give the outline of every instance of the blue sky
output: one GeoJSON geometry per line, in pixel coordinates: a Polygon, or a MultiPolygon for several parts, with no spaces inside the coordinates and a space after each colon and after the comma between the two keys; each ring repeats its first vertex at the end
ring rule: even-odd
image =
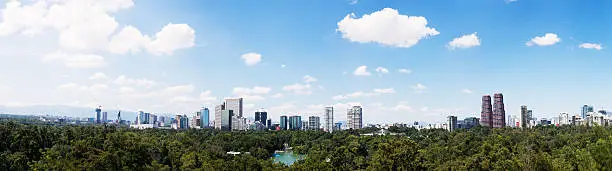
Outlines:
{"type": "Polygon", "coordinates": [[[200,106],[212,107],[226,97],[246,97],[247,111],[265,108],[276,121],[280,114],[321,115],[324,106],[336,106],[336,120],[344,120],[346,107],[353,104],[363,105],[365,123],[428,121],[440,122],[448,115],[479,116],[481,95],[504,92],[507,115],[519,114],[520,105],[528,105],[538,117],[552,117],[561,112],[579,113],[582,104],[591,104],[598,108],[608,108],[612,102],[605,94],[611,93],[612,82],[609,78],[611,60],[607,47],[611,39],[612,5],[610,1],[496,0],[454,0],[440,1],[418,0],[361,0],[357,1],[339,0],[204,1],[136,0],[95,1],[91,0],[68,0],[64,1],[5,1],[0,26],[0,66],[6,72],[0,72],[0,105],[11,106],[45,105],[102,106],[130,110],[143,110],[155,113],[184,113],[197,111],[200,106]],[[367,74],[354,74],[363,65],[367,74]]]}

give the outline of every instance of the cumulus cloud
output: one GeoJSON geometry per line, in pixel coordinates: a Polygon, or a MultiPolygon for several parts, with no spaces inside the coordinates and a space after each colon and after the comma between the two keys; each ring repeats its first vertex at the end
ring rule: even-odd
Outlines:
{"type": "Polygon", "coordinates": [[[234,87],[234,88],[232,93],[237,96],[242,97],[248,100],[252,100],[254,101],[259,100],[263,100],[265,99],[262,95],[268,94],[271,90],[272,89],[268,87],[264,87],[256,86],[252,88],[238,87],[234,87]]]}
{"type": "Polygon", "coordinates": [[[371,73],[367,71],[367,66],[364,65],[362,66],[357,67],[353,73],[354,75],[359,76],[370,76],[371,74],[371,73]]]}
{"type": "Polygon", "coordinates": [[[307,75],[303,77],[303,81],[306,83],[309,83],[318,81],[317,79],[309,75],[307,75]]]}
{"type": "Polygon", "coordinates": [[[425,92],[428,88],[422,84],[419,83],[411,87],[414,91],[416,93],[421,93],[425,92]]]}
{"type": "Polygon", "coordinates": [[[532,46],[536,45],[541,46],[548,46],[553,45],[561,41],[561,39],[556,35],[558,34],[551,33],[547,33],[543,36],[536,36],[526,43],[527,46],[532,46]]]}
{"type": "Polygon", "coordinates": [[[161,54],[172,55],[175,50],[187,48],[191,47],[195,45],[194,40],[195,42],[195,31],[187,24],[176,24],[170,23],[163,27],[161,31],[157,32],[153,41],[145,47],[152,53],[155,54],[161,54]]]}
{"type": "Polygon", "coordinates": [[[241,57],[244,61],[246,65],[250,66],[255,65],[261,62],[261,55],[257,53],[245,53],[247,54],[243,54],[241,57]]]}
{"type": "Polygon", "coordinates": [[[603,48],[601,44],[591,43],[583,43],[578,46],[581,48],[589,49],[602,50],[603,48]]]}
{"type": "Polygon", "coordinates": [[[70,54],[60,51],[49,54],[48,54],[43,57],[43,61],[46,62],[58,61],[64,64],[66,67],[71,68],[98,68],[106,66],[107,64],[103,57],[95,54],[70,54]]]}
{"type": "Polygon", "coordinates": [[[450,42],[448,43],[447,47],[452,50],[457,49],[463,49],[478,46],[480,46],[480,39],[476,36],[477,33],[473,33],[471,34],[462,36],[454,39],[450,42]]]}
{"type": "Polygon", "coordinates": [[[370,92],[366,92],[360,91],[347,94],[343,95],[337,95],[332,97],[333,100],[343,100],[351,98],[356,98],[365,97],[378,96],[384,94],[394,94],[395,92],[394,88],[376,88],[378,89],[374,89],[370,92]]]}
{"type": "Polygon", "coordinates": [[[338,27],[337,30],[342,33],[342,37],[354,42],[365,43],[373,42],[388,46],[408,48],[418,43],[421,39],[437,35],[440,33],[434,28],[427,27],[428,22],[426,17],[401,15],[397,10],[390,8],[383,8],[385,9],[368,14],[363,15],[361,18],[357,18],[355,14],[350,14],[337,23],[338,27]]]}
{"type": "Polygon", "coordinates": [[[295,83],[296,84],[287,85],[282,88],[285,91],[291,92],[295,94],[308,95],[312,94],[311,84],[307,84],[295,83]]]}
{"type": "Polygon", "coordinates": [[[129,78],[124,75],[119,75],[113,82],[114,84],[122,86],[136,86],[149,88],[155,85],[156,83],[155,81],[144,78],[137,79],[129,78]]]}
{"type": "Polygon", "coordinates": [[[472,90],[468,89],[464,89],[460,92],[467,94],[471,94],[474,92],[472,90]]]}
{"type": "Polygon", "coordinates": [[[407,69],[398,69],[398,71],[399,73],[408,74],[412,73],[412,71],[407,69]]]}
{"type": "Polygon", "coordinates": [[[389,70],[386,68],[382,67],[378,67],[374,70],[379,74],[385,74],[389,73],[389,70]]]}
{"type": "Polygon", "coordinates": [[[273,95],[272,98],[281,98],[285,96],[281,93],[277,93],[273,95]]]}
{"type": "Polygon", "coordinates": [[[107,75],[101,72],[96,72],[98,73],[95,73],[91,76],[88,78],[91,80],[98,81],[102,81],[107,80],[110,78],[107,75]]]}

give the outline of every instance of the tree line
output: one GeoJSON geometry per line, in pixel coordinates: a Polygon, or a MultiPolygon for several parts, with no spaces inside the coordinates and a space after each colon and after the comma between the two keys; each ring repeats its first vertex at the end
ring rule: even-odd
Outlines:
{"type": "Polygon", "coordinates": [[[231,132],[208,129],[174,130],[151,129],[141,130],[111,126],[79,126],[75,125],[55,126],[30,124],[26,125],[13,122],[0,122],[0,170],[612,170],[612,129],[608,127],[554,126],[538,127],[531,129],[515,129],[511,128],[493,129],[478,127],[468,130],[459,130],[451,132],[440,129],[417,130],[413,128],[391,127],[388,132],[403,133],[399,135],[381,135],[365,136],[361,134],[376,132],[377,128],[341,131],[330,133],[319,131],[253,131],[231,132]],[[286,143],[293,147],[294,153],[306,154],[305,159],[288,166],[274,162],[271,158],[275,150],[281,150],[286,143]],[[227,155],[228,151],[250,152],[239,155],[227,155]]]}

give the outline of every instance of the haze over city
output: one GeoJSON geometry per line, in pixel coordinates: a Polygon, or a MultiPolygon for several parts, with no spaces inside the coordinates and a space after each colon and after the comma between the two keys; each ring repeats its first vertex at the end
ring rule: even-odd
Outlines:
{"type": "MultiPolygon", "coordinates": [[[[612,6],[609,1],[533,1],[523,0],[425,1],[328,0],[292,1],[145,1],[117,0],[113,1],[70,0],[66,1],[5,1],[1,7],[0,38],[0,106],[11,108],[45,105],[95,108],[100,105],[107,109],[177,114],[196,112],[202,107],[213,108],[228,97],[244,97],[244,111],[250,115],[264,107],[275,121],[282,115],[322,115],[325,106],[333,106],[339,111],[336,120],[344,120],[346,109],[354,105],[362,105],[364,123],[387,123],[416,121],[443,122],[448,115],[480,117],[482,98],[485,94],[504,93],[506,115],[520,115],[522,105],[527,105],[539,117],[552,117],[564,112],[580,115],[582,104],[591,104],[597,109],[608,108],[612,101],[604,95],[611,93],[612,80],[608,78],[612,68],[608,66],[612,61],[606,45],[611,43],[612,19],[605,14],[612,6]]],[[[92,110],[81,117],[93,117],[92,110]]]]}

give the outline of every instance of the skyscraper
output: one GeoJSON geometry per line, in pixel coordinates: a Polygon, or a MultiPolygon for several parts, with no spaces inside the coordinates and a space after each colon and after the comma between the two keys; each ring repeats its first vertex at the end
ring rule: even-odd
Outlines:
{"type": "Polygon", "coordinates": [[[219,123],[220,127],[221,130],[225,130],[228,131],[232,130],[232,122],[233,117],[232,116],[234,115],[233,110],[228,110],[226,109],[221,111],[221,118],[219,123]]]}
{"type": "Polygon", "coordinates": [[[272,121],[273,120],[269,119],[267,121],[267,125],[266,123],[267,127],[265,127],[269,129],[273,129],[272,126],[272,121]]]}
{"type": "Polygon", "coordinates": [[[586,118],[587,118],[587,114],[590,112],[593,112],[594,111],[593,106],[592,106],[585,104],[584,106],[583,104],[581,116],[583,119],[586,118]]]}
{"type": "Polygon", "coordinates": [[[255,121],[258,121],[262,124],[268,126],[266,122],[267,122],[267,112],[263,111],[263,108],[262,110],[256,111],[255,114],[255,121]]]}
{"type": "Polygon", "coordinates": [[[286,130],[288,129],[287,125],[288,127],[288,123],[287,116],[280,116],[280,129],[282,130],[286,130]]]}
{"type": "Polygon", "coordinates": [[[224,109],[225,111],[225,104],[223,104],[215,106],[215,117],[214,128],[217,129],[222,129],[222,113],[224,109]]]}
{"type": "Polygon", "coordinates": [[[108,119],[107,115],[108,117],[108,113],[106,112],[102,112],[102,118],[101,122],[104,123],[106,123],[108,119]]]}
{"type": "Polygon", "coordinates": [[[225,108],[228,110],[233,110],[236,117],[237,118],[242,118],[243,116],[243,98],[227,98],[229,99],[225,99],[225,108]]]}
{"type": "Polygon", "coordinates": [[[320,117],[316,116],[310,116],[309,118],[308,125],[309,129],[315,130],[319,130],[320,128],[320,117]]]}
{"type": "Polygon", "coordinates": [[[522,107],[521,105],[521,119],[520,123],[522,128],[527,128],[529,125],[529,121],[531,120],[528,115],[528,111],[527,106],[523,105],[522,107]]]}
{"type": "Polygon", "coordinates": [[[494,95],[493,115],[492,125],[493,123],[493,128],[502,128],[506,126],[506,117],[504,104],[503,99],[503,94],[501,93],[497,93],[495,94],[494,95]]]}
{"type": "Polygon", "coordinates": [[[100,105],[99,107],[95,109],[96,115],[95,123],[97,124],[101,123],[101,110],[102,112],[101,107],[100,105]]]}
{"type": "Polygon", "coordinates": [[[302,128],[302,124],[303,124],[301,120],[301,116],[290,116],[289,119],[289,124],[288,122],[289,130],[300,130],[302,128]]]}
{"type": "Polygon", "coordinates": [[[324,131],[332,133],[334,129],[334,122],[333,107],[329,106],[331,107],[325,107],[324,112],[324,127],[323,125],[324,131]]]}
{"type": "Polygon", "coordinates": [[[457,129],[457,116],[449,116],[448,119],[448,130],[452,132],[453,131],[456,129],[457,129]]]}
{"type": "Polygon", "coordinates": [[[347,125],[348,129],[358,129],[362,128],[362,110],[361,106],[354,106],[351,108],[347,109],[347,125]]]}
{"type": "Polygon", "coordinates": [[[201,116],[200,114],[200,127],[203,128],[208,128],[210,126],[209,115],[209,109],[203,107],[200,112],[201,116]]]}
{"type": "Polygon", "coordinates": [[[486,95],[482,97],[481,115],[480,122],[480,123],[482,126],[491,128],[493,126],[492,119],[493,121],[492,114],[491,95],[486,95]]]}

